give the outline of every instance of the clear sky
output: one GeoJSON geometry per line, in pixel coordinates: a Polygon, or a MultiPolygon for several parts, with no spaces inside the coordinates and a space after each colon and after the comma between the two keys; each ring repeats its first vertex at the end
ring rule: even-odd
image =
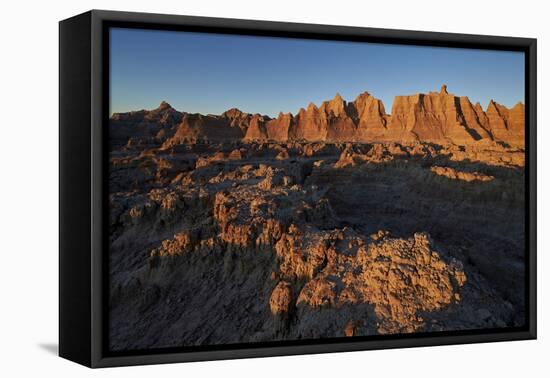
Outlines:
{"type": "Polygon", "coordinates": [[[233,106],[247,112],[275,116],[281,111],[295,113],[310,102],[320,105],[322,101],[332,99],[337,92],[348,102],[365,91],[382,100],[389,114],[394,96],[439,90],[442,84],[447,84],[449,93],[468,96],[473,103],[480,102],[485,109],[490,99],[510,107],[519,101],[524,101],[524,53],[468,49],[444,48],[276,38],[114,28],[110,33],[111,53],[111,113],[156,108],[163,99],[179,111],[219,114],[233,106]]]}

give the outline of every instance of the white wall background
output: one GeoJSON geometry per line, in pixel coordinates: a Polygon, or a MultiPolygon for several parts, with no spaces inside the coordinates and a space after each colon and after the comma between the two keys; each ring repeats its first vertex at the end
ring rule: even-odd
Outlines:
{"type": "Polygon", "coordinates": [[[19,1],[2,2],[0,77],[0,204],[0,375],[4,377],[35,376],[76,377],[84,376],[133,377],[148,376],[175,377],[224,376],[285,378],[294,376],[329,377],[352,375],[356,376],[459,377],[493,376],[502,377],[541,376],[549,373],[550,330],[545,318],[549,312],[548,290],[550,271],[548,260],[550,222],[546,221],[550,206],[547,194],[550,189],[549,174],[550,159],[546,145],[550,143],[547,93],[549,76],[546,71],[550,46],[550,27],[544,1],[518,0],[481,1],[463,0],[457,2],[392,0],[374,1],[322,0],[308,1],[288,0],[266,1],[224,0],[166,1],[161,0],[95,1],[19,1]],[[538,112],[539,274],[539,341],[530,341],[302,356],[95,370],[86,369],[56,356],[57,341],[58,201],[58,21],[93,8],[194,15],[436,31],[533,37],[538,38],[538,112]]]}

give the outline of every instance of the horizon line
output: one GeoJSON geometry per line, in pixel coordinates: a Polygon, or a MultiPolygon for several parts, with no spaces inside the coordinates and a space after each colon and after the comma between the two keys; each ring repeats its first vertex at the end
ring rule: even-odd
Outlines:
{"type": "MultiPolygon", "coordinates": [[[[254,114],[258,114],[262,116],[267,116],[274,120],[282,114],[289,114],[293,116],[297,115],[302,109],[306,110],[312,103],[318,109],[323,103],[331,101],[337,97],[341,97],[344,103],[347,104],[354,102],[359,97],[364,94],[366,94],[381,102],[384,107],[385,114],[390,116],[394,113],[388,111],[382,99],[378,98],[368,91],[363,91],[355,96],[354,100],[348,101],[341,96],[339,91],[330,99],[322,101],[320,105],[318,105],[311,101],[305,106],[300,107],[296,112],[287,111],[287,112],[281,110],[276,115],[264,114],[257,112],[249,112],[238,106],[231,106],[219,113],[209,112],[196,112],[184,110],[179,110],[175,107],[171,105],[171,101],[164,99],[160,101],[158,106],[150,108],[144,108],[125,111],[110,111],[110,118],[115,114],[122,114],[143,111],[151,111],[159,108],[164,103],[168,105],[173,109],[181,113],[220,116],[224,113],[230,110],[235,109],[243,113],[254,115],[254,114]]],[[[460,98],[465,97],[473,105],[479,104],[482,109],[485,113],[492,102],[510,109],[520,104],[526,106],[522,100],[515,101],[514,105],[506,105],[497,101],[493,97],[489,100],[486,106],[483,106],[480,101],[472,102],[467,95],[463,96],[452,93],[445,93],[448,95],[460,98]]],[[[409,97],[421,95],[440,94],[441,91],[418,92],[413,94],[403,95],[394,95],[391,107],[393,110],[393,105],[397,97],[409,97]]],[[[443,83],[442,88],[445,87],[445,91],[447,86],[443,83]]]]}

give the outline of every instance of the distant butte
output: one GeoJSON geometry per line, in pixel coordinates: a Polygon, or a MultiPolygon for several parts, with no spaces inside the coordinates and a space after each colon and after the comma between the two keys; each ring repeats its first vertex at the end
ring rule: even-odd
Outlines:
{"type": "Polygon", "coordinates": [[[336,142],[392,142],[401,143],[426,142],[447,145],[477,145],[497,142],[520,148],[524,146],[525,106],[520,102],[510,109],[491,100],[485,111],[478,102],[474,106],[467,97],[450,94],[446,85],[442,85],[440,91],[395,97],[390,115],[386,113],[383,103],[367,92],[360,94],[354,101],[346,102],[338,92],[333,99],[324,102],[318,107],[312,103],[295,114],[281,112],[275,120],[263,115],[245,113],[233,107],[219,116],[177,112],[164,100],[156,110],[125,113],[115,113],[111,118],[111,126],[115,139],[120,135],[121,143],[126,133],[124,129],[132,125],[132,136],[160,132],[159,124],[152,121],[160,117],[162,133],[166,138],[165,144],[169,146],[199,140],[218,140],[231,139],[249,141],[313,141],[336,142]],[[138,129],[153,125],[158,129],[138,129]]]}

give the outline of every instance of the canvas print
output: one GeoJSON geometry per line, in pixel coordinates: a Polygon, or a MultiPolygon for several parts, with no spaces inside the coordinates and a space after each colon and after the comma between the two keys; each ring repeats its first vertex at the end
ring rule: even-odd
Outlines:
{"type": "Polygon", "coordinates": [[[471,331],[517,328],[525,324],[526,219],[525,154],[525,57],[523,52],[152,30],[112,27],[109,32],[109,148],[108,346],[113,352],[274,342],[471,331]]]}

